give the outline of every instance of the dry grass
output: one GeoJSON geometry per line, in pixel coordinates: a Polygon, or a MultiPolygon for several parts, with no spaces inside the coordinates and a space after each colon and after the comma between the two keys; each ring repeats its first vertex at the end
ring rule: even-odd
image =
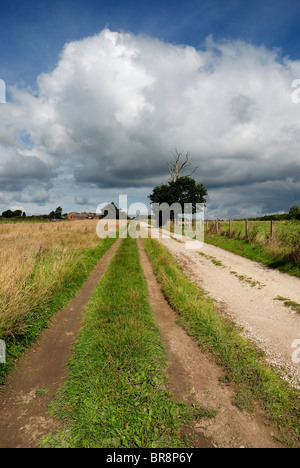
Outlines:
{"type": "Polygon", "coordinates": [[[12,224],[0,225],[0,338],[5,338],[24,334],[26,329],[26,320],[30,314],[34,314],[38,307],[41,307],[41,302],[45,307],[61,281],[66,281],[71,265],[84,249],[92,248],[99,244],[99,240],[96,234],[96,221],[76,221],[74,222],[65,222],[38,224],[12,224]]]}

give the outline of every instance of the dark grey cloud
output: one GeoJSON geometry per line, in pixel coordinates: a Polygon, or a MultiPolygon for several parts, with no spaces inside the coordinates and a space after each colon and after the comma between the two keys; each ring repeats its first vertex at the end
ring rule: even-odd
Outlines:
{"type": "Polygon", "coordinates": [[[207,213],[210,218],[218,218],[234,217],[239,218],[249,216],[269,214],[281,212],[288,212],[291,206],[297,203],[300,207],[300,187],[299,183],[279,181],[267,182],[259,184],[246,185],[242,188],[237,189],[233,187],[221,188],[213,193],[213,195],[209,200],[207,213]]]}
{"type": "Polygon", "coordinates": [[[236,188],[237,191],[242,187],[260,183],[281,181],[286,183],[288,185],[291,183],[300,183],[300,160],[297,161],[285,162],[284,157],[277,161],[275,159],[271,165],[269,161],[256,160],[252,161],[249,156],[248,160],[243,158],[239,160],[239,164],[237,165],[235,160],[228,160],[226,164],[223,160],[221,163],[217,164],[218,170],[215,170],[211,167],[203,171],[203,175],[206,182],[206,186],[211,189],[216,189],[224,187],[229,187],[236,188]]]}
{"type": "Polygon", "coordinates": [[[0,190],[7,191],[21,191],[26,187],[37,182],[45,183],[49,183],[54,176],[54,172],[52,168],[38,158],[33,156],[26,156],[22,155],[15,150],[11,148],[0,146],[0,190]]]}

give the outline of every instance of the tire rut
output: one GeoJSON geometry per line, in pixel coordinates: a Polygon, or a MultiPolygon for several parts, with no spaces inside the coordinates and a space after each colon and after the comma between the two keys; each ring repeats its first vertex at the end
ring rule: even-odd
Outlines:
{"type": "Polygon", "coordinates": [[[274,441],[276,430],[266,426],[262,417],[250,415],[243,413],[232,404],[235,395],[234,390],[231,386],[220,383],[220,379],[223,375],[223,371],[208,354],[202,352],[197,344],[177,323],[177,316],[171,308],[165,298],[153,271],[152,265],[145,251],[142,241],[138,238],[138,243],[141,262],[148,288],[148,297],[168,356],[168,366],[169,388],[175,397],[190,404],[195,403],[203,407],[216,410],[217,414],[215,418],[209,419],[202,419],[191,429],[192,435],[196,438],[198,447],[207,448],[282,448],[282,445],[274,441]]]}
{"type": "Polygon", "coordinates": [[[66,365],[71,355],[73,344],[80,330],[83,313],[88,302],[97,285],[105,273],[113,256],[120,244],[121,240],[117,239],[109,250],[105,253],[88,279],[67,307],[56,313],[49,326],[43,333],[38,344],[28,350],[19,361],[17,370],[10,374],[0,396],[0,448],[38,448],[41,438],[57,429],[58,423],[46,414],[47,408],[55,393],[67,377],[67,370],[66,365]]]}

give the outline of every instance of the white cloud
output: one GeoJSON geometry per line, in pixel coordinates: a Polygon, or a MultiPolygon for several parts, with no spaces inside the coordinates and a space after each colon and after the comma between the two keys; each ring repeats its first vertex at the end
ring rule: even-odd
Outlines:
{"type": "MultiPolygon", "coordinates": [[[[119,189],[133,187],[150,187],[167,179],[166,162],[172,158],[170,153],[175,147],[189,151],[198,170],[199,178],[215,194],[226,191],[226,204],[231,206],[242,187],[255,185],[258,196],[255,205],[267,210],[264,198],[266,184],[277,183],[279,199],[283,186],[293,185],[291,202],[299,198],[300,165],[299,161],[300,105],[292,103],[292,82],[300,76],[300,62],[280,58],[279,52],[253,46],[242,41],[227,41],[215,43],[212,37],[208,38],[205,48],[200,50],[187,46],[177,46],[149,37],[113,32],[107,29],[95,36],[67,44],[61,54],[57,66],[52,72],[38,76],[39,93],[35,96],[24,90],[13,90],[15,102],[11,106],[10,114],[16,128],[30,134],[34,146],[32,159],[18,161],[24,172],[39,181],[42,168],[36,159],[46,164],[53,158],[58,172],[60,167],[68,168],[78,183],[119,189]]],[[[11,131],[12,123],[7,120],[5,135],[0,136],[12,145],[16,130],[11,131]]],[[[246,206],[252,206],[249,197],[244,200],[246,206]]],[[[11,164],[4,158],[5,168],[11,164]]]]}

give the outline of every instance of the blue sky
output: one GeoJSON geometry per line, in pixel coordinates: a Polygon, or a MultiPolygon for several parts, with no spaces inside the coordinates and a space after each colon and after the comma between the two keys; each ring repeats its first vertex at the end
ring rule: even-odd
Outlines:
{"type": "Polygon", "coordinates": [[[288,210],[291,205],[300,203],[299,178],[298,114],[300,110],[289,98],[292,80],[300,78],[300,2],[293,0],[244,1],[240,0],[137,0],[0,0],[0,78],[6,82],[8,104],[1,108],[0,119],[0,208],[19,207],[30,213],[46,212],[63,203],[65,210],[95,209],[105,196],[117,199],[118,193],[128,193],[129,202],[139,201],[146,202],[152,186],[167,179],[166,164],[175,145],[190,152],[203,169],[198,177],[209,189],[210,198],[208,205],[211,216],[246,216],[288,210]],[[99,57],[105,56],[110,62],[111,43],[117,51],[122,43],[124,47],[122,58],[117,55],[107,69],[99,57]],[[73,69],[85,83],[86,94],[76,95],[76,87],[81,84],[65,71],[73,69]],[[178,92],[181,96],[174,126],[168,94],[171,101],[177,102],[178,92]],[[70,111],[77,99],[86,118],[70,111]],[[202,141],[194,123],[198,118],[200,127],[207,122],[202,141]],[[98,128],[88,119],[89,114],[99,117],[98,128]],[[85,72],[89,68],[98,78],[98,84],[85,72]],[[164,64],[175,72],[174,81],[167,73],[164,64]],[[158,152],[152,165],[147,165],[154,151],[158,152]],[[104,113],[93,108],[93,101],[98,102],[104,113]],[[18,175],[10,173],[18,160],[18,175]],[[164,81],[167,76],[172,84],[166,90],[164,81]],[[211,74],[211,81],[207,81],[207,69],[211,74]],[[161,134],[156,142],[157,130],[161,128],[161,134]],[[123,102],[123,90],[129,97],[123,102]],[[86,56],[85,60],[79,58],[79,52],[86,56]],[[123,89],[129,73],[131,79],[123,89]],[[145,125],[149,126],[149,133],[145,134],[145,125]],[[185,116],[191,114],[189,125],[185,116]],[[208,84],[214,83],[215,93],[208,84]],[[106,88],[106,95],[98,90],[106,88]],[[143,167],[148,173],[140,174],[143,167]],[[108,86],[111,79],[115,87],[108,86]],[[218,92],[221,99],[214,100],[218,92]]]}
{"type": "Polygon", "coordinates": [[[270,48],[280,48],[283,55],[288,55],[294,59],[300,58],[300,30],[299,26],[300,12],[300,2],[296,0],[225,0],[59,0],[0,0],[0,16],[1,20],[0,39],[0,63],[2,78],[9,84],[23,82],[34,87],[38,73],[50,71],[57,62],[59,54],[65,43],[96,34],[106,27],[116,31],[127,31],[137,34],[146,34],[176,44],[186,44],[200,48],[207,36],[213,34],[215,40],[224,39],[242,39],[257,45],[264,44],[270,48]]]}

